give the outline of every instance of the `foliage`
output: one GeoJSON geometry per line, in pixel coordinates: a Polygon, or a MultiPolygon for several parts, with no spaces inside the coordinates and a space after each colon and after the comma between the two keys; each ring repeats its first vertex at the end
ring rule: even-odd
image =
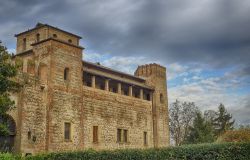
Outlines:
{"type": "Polygon", "coordinates": [[[12,101],[9,97],[9,92],[15,92],[19,90],[20,86],[18,83],[13,80],[17,73],[17,66],[11,63],[11,55],[7,52],[7,48],[2,45],[1,46],[1,41],[0,44],[0,136],[4,136],[8,134],[8,128],[6,123],[7,119],[7,111],[11,110],[12,109],[14,105],[14,101],[12,101]]]}
{"type": "Polygon", "coordinates": [[[202,143],[206,143],[213,142],[214,140],[213,130],[212,125],[210,121],[206,121],[205,119],[200,112],[197,112],[195,118],[193,122],[193,126],[190,127],[190,131],[185,141],[185,143],[192,144],[202,143]]]}
{"type": "Polygon", "coordinates": [[[220,104],[218,108],[218,113],[217,111],[216,116],[214,120],[213,121],[213,122],[215,133],[218,137],[219,136],[226,132],[228,130],[232,130],[233,128],[234,122],[236,121],[232,120],[232,115],[229,113],[228,113],[223,104],[220,104]]]}
{"type": "Polygon", "coordinates": [[[16,156],[9,153],[0,153],[0,160],[21,160],[21,157],[20,156],[16,156]]]}
{"type": "Polygon", "coordinates": [[[234,160],[246,160],[250,159],[250,143],[226,143],[224,144],[211,144],[189,145],[185,145],[178,147],[174,147],[155,149],[148,149],[144,150],[136,149],[121,150],[107,151],[99,151],[90,150],[74,152],[56,153],[52,153],[39,155],[35,156],[27,157],[26,160],[167,160],[165,159],[174,160],[191,160],[189,159],[196,160],[229,160],[227,159],[234,160]]]}
{"type": "Polygon", "coordinates": [[[176,145],[178,146],[182,144],[185,138],[188,134],[189,128],[192,124],[192,122],[195,116],[195,114],[198,110],[198,107],[192,102],[185,102],[181,103],[180,101],[176,100],[177,101],[170,105],[169,113],[170,119],[170,132],[173,139],[176,145]]]}
{"type": "Polygon", "coordinates": [[[250,129],[241,129],[237,130],[231,130],[227,131],[216,140],[219,142],[249,142],[250,144],[250,129]]]}

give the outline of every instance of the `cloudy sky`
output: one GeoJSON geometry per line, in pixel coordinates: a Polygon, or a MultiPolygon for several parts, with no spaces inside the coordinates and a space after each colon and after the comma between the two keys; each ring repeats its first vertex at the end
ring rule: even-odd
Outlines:
{"type": "Polygon", "coordinates": [[[132,74],[138,65],[146,63],[156,62],[167,67],[169,100],[172,102],[176,99],[184,101],[194,101],[202,110],[209,109],[216,109],[219,103],[223,103],[233,115],[237,123],[250,124],[250,15],[250,1],[245,0],[135,0],[44,0],[0,0],[0,38],[10,51],[15,51],[15,34],[34,27],[37,22],[46,23],[63,29],[79,35],[83,37],[81,44],[86,48],[83,59],[94,62],[100,62],[104,65],[127,72],[132,74]]]}

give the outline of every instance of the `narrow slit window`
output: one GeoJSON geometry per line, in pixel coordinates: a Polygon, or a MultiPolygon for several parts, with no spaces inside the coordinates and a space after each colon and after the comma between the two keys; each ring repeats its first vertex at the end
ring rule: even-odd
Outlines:
{"type": "Polygon", "coordinates": [[[66,122],[64,125],[64,139],[66,140],[70,140],[71,134],[70,136],[71,132],[71,124],[66,122]]]}
{"type": "Polygon", "coordinates": [[[121,138],[122,130],[121,129],[117,129],[117,142],[121,142],[121,138]]]}
{"type": "Polygon", "coordinates": [[[24,38],[23,41],[23,50],[26,50],[26,38],[24,38]]]}
{"type": "Polygon", "coordinates": [[[40,40],[40,36],[39,32],[36,36],[36,42],[39,42],[40,40]]]}
{"type": "Polygon", "coordinates": [[[28,131],[28,140],[32,139],[31,138],[31,131],[28,131]]]}
{"type": "Polygon", "coordinates": [[[66,82],[69,78],[69,68],[65,68],[64,71],[64,80],[66,80],[66,82]]]}
{"type": "Polygon", "coordinates": [[[93,142],[96,143],[98,142],[98,126],[93,126],[93,142]]]}
{"type": "Polygon", "coordinates": [[[147,132],[144,132],[143,137],[144,135],[144,145],[147,145],[147,132]]]}

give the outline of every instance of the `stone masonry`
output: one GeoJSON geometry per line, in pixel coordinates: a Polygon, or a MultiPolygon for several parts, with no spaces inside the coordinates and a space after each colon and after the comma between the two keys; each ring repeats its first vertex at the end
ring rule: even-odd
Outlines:
{"type": "Polygon", "coordinates": [[[166,68],[157,64],[150,64],[139,66],[133,75],[128,74],[108,68],[97,63],[83,61],[83,47],[79,46],[80,37],[76,35],[46,24],[38,23],[34,28],[16,35],[17,39],[17,52],[13,60],[16,61],[21,59],[22,63],[22,67],[17,79],[25,83],[21,91],[17,94],[13,94],[12,96],[16,103],[16,108],[10,112],[11,117],[13,118],[16,124],[16,131],[14,139],[14,150],[19,153],[26,154],[35,154],[45,152],[70,151],[91,148],[98,150],[107,149],[138,148],[169,147],[168,102],[166,78],[166,68]]]}

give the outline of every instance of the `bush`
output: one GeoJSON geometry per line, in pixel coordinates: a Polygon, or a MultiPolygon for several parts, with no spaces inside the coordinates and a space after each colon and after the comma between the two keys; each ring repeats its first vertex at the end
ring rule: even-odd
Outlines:
{"type": "Polygon", "coordinates": [[[223,144],[209,144],[189,145],[178,147],[173,147],[157,149],[148,149],[144,150],[136,149],[121,150],[107,151],[99,151],[90,150],[75,152],[55,153],[43,154],[34,156],[24,157],[23,158],[6,153],[0,153],[0,160],[60,160],[250,160],[250,143],[225,143],[223,144]]]}
{"type": "Polygon", "coordinates": [[[241,129],[239,130],[230,130],[223,134],[223,135],[219,137],[217,141],[220,142],[250,142],[250,129],[241,129]]]}
{"type": "Polygon", "coordinates": [[[173,147],[157,149],[148,149],[144,150],[136,149],[121,150],[107,151],[100,151],[98,152],[93,150],[89,150],[76,152],[54,153],[47,154],[28,157],[25,159],[30,160],[167,160],[165,159],[172,160],[230,160],[250,160],[250,143],[225,143],[223,144],[207,144],[193,145],[189,145],[178,147],[173,147]]]}
{"type": "Polygon", "coordinates": [[[9,153],[0,153],[0,160],[17,160],[22,158],[20,156],[16,156],[9,153]]]}

